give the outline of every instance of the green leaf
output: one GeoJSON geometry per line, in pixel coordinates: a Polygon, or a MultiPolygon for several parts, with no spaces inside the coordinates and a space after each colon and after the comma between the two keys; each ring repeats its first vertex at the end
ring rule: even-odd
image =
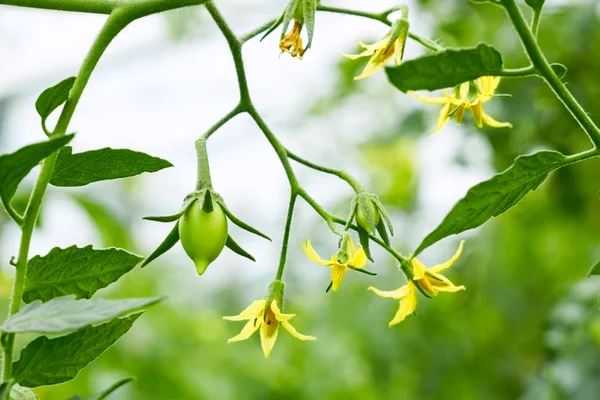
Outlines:
{"type": "Polygon", "coordinates": [[[545,2],[545,0],[525,0],[525,3],[531,7],[533,9],[538,11],[541,10],[545,2]]]}
{"type": "Polygon", "coordinates": [[[250,260],[255,262],[256,261],[254,257],[237,244],[231,236],[228,236],[227,240],[225,245],[231,250],[237,254],[246,258],[250,259],[250,260]]]}
{"type": "Polygon", "coordinates": [[[53,299],[44,303],[38,300],[25,306],[17,313],[11,316],[4,322],[3,331],[13,333],[21,333],[28,332],[48,334],[65,334],[82,328],[88,325],[96,325],[128,314],[159,302],[161,298],[156,297],[148,298],[137,298],[117,300],[92,299],[86,300],[78,300],[73,296],[66,296],[53,299]]]}
{"type": "Polygon", "coordinates": [[[491,218],[498,216],[515,205],[530,192],[538,188],[550,172],[567,164],[570,160],[562,154],[554,151],[541,151],[530,155],[518,157],[513,165],[503,172],[496,175],[490,179],[480,183],[469,189],[465,197],[460,200],[447,215],[439,226],[424,239],[415,252],[415,256],[428,247],[445,237],[478,227],[491,218]]]}
{"type": "Polygon", "coordinates": [[[600,259],[590,270],[587,275],[588,276],[596,275],[600,275],[600,259]]]}
{"type": "Polygon", "coordinates": [[[440,89],[453,87],[459,84],[484,76],[495,75],[502,71],[503,62],[501,54],[491,46],[481,44],[476,47],[471,48],[447,50],[428,55],[412,60],[406,61],[395,67],[387,67],[386,71],[390,82],[403,92],[421,90],[427,90],[431,91],[440,89]]]}
{"type": "Polygon", "coordinates": [[[74,154],[71,147],[66,147],[60,151],[50,182],[54,186],[70,187],[81,186],[100,181],[130,177],[146,172],[154,172],[173,166],[169,161],[127,149],[116,149],[106,148],[74,154]]]}
{"type": "Polygon", "coordinates": [[[23,300],[27,303],[37,300],[47,301],[53,298],[66,295],[75,295],[79,298],[90,298],[96,291],[109,285],[131,270],[142,261],[142,257],[135,255],[124,250],[112,248],[106,249],[94,249],[90,245],[83,248],[73,246],[64,249],[54,248],[45,256],[36,256],[29,261],[23,300]]]}
{"type": "Polygon", "coordinates": [[[17,384],[12,387],[10,394],[10,399],[13,400],[38,400],[38,398],[36,394],[29,389],[28,389],[17,384]]]}
{"type": "Polygon", "coordinates": [[[127,332],[141,313],[138,313],[125,318],[115,319],[102,325],[86,327],[68,335],[52,339],[42,336],[29,343],[21,353],[20,359],[13,364],[13,375],[19,384],[28,387],[57,384],[71,380],[86,366],[98,357],[118,340],[121,336],[127,332]]]}
{"type": "Polygon", "coordinates": [[[67,101],[69,96],[70,91],[74,84],[76,79],[75,77],[70,77],[43,91],[38,98],[35,105],[36,109],[42,120],[44,125],[47,118],[53,111],[67,101]]]}
{"type": "Polygon", "coordinates": [[[145,259],[140,268],[143,268],[151,262],[172,248],[179,240],[179,222],[177,222],[174,227],[171,231],[163,241],[153,253],[145,259]]]}
{"type": "Polygon", "coordinates": [[[13,197],[20,182],[28,175],[31,170],[52,153],[65,145],[72,139],[74,135],[67,135],[54,139],[29,145],[22,148],[13,153],[0,156],[0,197],[4,205],[8,208],[13,197]]]}

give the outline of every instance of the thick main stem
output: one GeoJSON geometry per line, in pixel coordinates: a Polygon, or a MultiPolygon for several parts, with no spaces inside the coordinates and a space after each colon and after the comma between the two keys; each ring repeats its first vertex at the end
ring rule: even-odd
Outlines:
{"type": "MultiPolygon", "coordinates": [[[[22,226],[22,233],[16,269],[16,274],[12,289],[12,294],[9,307],[9,316],[17,313],[20,309],[27,271],[30,244],[36,221],[38,217],[45,193],[52,174],[58,153],[54,153],[43,162],[40,174],[31,195],[26,209],[22,226]]],[[[70,121],[78,102],[91,75],[100,58],[112,40],[131,20],[123,10],[117,10],[109,17],[90,50],[80,69],[68,100],[63,109],[52,137],[59,137],[65,135],[70,121]]],[[[9,333],[4,335],[3,346],[4,355],[3,372],[3,380],[7,382],[12,376],[12,365],[15,334],[9,333]]]]}
{"type": "Polygon", "coordinates": [[[513,25],[521,41],[527,55],[531,62],[537,69],[552,90],[586,133],[596,148],[600,150],[600,131],[594,122],[563,83],[554,71],[541,50],[532,32],[527,25],[521,12],[514,0],[502,0],[505,10],[513,25]]]}

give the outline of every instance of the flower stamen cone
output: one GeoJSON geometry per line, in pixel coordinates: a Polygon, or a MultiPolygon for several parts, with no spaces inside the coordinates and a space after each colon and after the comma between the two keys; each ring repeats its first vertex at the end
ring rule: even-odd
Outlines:
{"type": "Polygon", "coordinates": [[[284,314],[279,308],[277,299],[274,299],[267,305],[267,299],[261,299],[253,302],[244,310],[239,314],[235,316],[228,316],[222,317],[226,320],[235,321],[248,321],[239,334],[229,339],[229,343],[245,340],[249,338],[258,330],[260,330],[261,345],[265,358],[269,358],[277,339],[280,325],[293,336],[299,340],[308,341],[316,340],[316,337],[300,334],[289,322],[296,314],[284,314]]]}
{"type": "Polygon", "coordinates": [[[471,82],[465,82],[455,88],[454,93],[444,90],[444,97],[432,98],[420,95],[414,92],[408,92],[408,94],[425,103],[442,105],[438,118],[435,130],[430,135],[440,132],[449,120],[454,116],[457,124],[461,124],[465,111],[470,110],[477,127],[481,128],[485,125],[495,128],[511,128],[512,124],[508,122],[500,122],[496,120],[484,111],[483,104],[492,99],[499,84],[501,77],[483,76],[471,82]]]}
{"type": "Polygon", "coordinates": [[[357,249],[351,238],[347,237],[343,240],[342,247],[338,253],[332,255],[330,260],[323,260],[314,249],[310,238],[305,242],[301,244],[303,250],[309,259],[314,262],[332,269],[331,278],[331,288],[334,292],[338,290],[343,280],[348,269],[363,271],[367,261],[366,253],[361,246],[357,249]]]}
{"type": "Polygon", "coordinates": [[[380,297],[385,298],[390,298],[399,301],[399,307],[393,319],[389,322],[390,328],[402,321],[409,315],[415,313],[417,302],[417,298],[416,293],[417,289],[427,297],[435,297],[440,292],[454,292],[465,290],[465,286],[455,286],[449,279],[440,273],[449,268],[457,261],[461,254],[464,246],[464,241],[461,241],[458,249],[454,256],[449,260],[443,263],[427,268],[417,258],[412,258],[406,265],[402,264],[402,269],[411,277],[406,285],[392,291],[385,291],[372,287],[367,289],[380,297]]]}
{"type": "Polygon", "coordinates": [[[405,19],[400,19],[394,23],[393,27],[383,39],[371,45],[369,45],[357,40],[358,45],[364,49],[362,53],[354,55],[350,54],[342,54],[343,56],[353,60],[364,57],[370,57],[368,62],[362,73],[354,78],[356,80],[364,79],[373,75],[379,70],[385,66],[389,60],[393,59],[396,66],[400,64],[403,56],[406,40],[408,36],[409,22],[405,19]]]}

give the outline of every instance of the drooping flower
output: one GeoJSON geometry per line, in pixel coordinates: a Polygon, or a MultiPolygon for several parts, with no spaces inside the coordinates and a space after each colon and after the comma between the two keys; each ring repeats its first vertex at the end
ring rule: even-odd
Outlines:
{"type": "Polygon", "coordinates": [[[497,121],[483,110],[483,104],[493,98],[500,81],[500,77],[484,76],[473,81],[465,82],[454,88],[453,93],[444,89],[444,97],[431,98],[411,92],[409,94],[421,101],[428,104],[435,104],[442,105],[437,122],[436,127],[432,134],[438,133],[444,127],[448,120],[454,116],[457,124],[461,124],[466,110],[470,110],[478,128],[482,128],[485,125],[495,128],[513,127],[511,123],[497,121]]]}
{"type": "Polygon", "coordinates": [[[292,57],[296,57],[301,60],[305,51],[303,47],[303,42],[300,34],[304,23],[296,18],[290,32],[285,34],[280,41],[279,46],[282,54],[285,52],[289,53],[292,57]]]}
{"type": "Polygon", "coordinates": [[[341,54],[350,59],[356,59],[364,57],[370,57],[368,63],[360,75],[357,76],[353,79],[358,80],[363,79],[371,76],[386,65],[388,61],[393,58],[395,65],[399,65],[402,60],[409,27],[408,21],[404,19],[399,19],[394,25],[388,34],[381,40],[371,45],[369,45],[357,40],[358,45],[364,49],[362,53],[354,55],[350,54],[341,54]]]}
{"type": "Polygon", "coordinates": [[[269,357],[277,339],[280,325],[293,336],[298,339],[305,341],[310,340],[316,340],[316,337],[299,334],[289,321],[296,316],[293,314],[283,314],[279,307],[277,299],[273,299],[268,306],[267,299],[261,299],[253,302],[237,316],[228,316],[222,317],[226,320],[233,321],[248,321],[239,334],[229,339],[229,343],[246,340],[255,332],[260,329],[261,345],[265,358],[269,357]]]}
{"type": "Polygon", "coordinates": [[[399,300],[399,307],[394,317],[389,324],[390,327],[402,321],[416,310],[417,298],[416,293],[417,289],[423,293],[426,297],[435,297],[440,292],[456,292],[461,290],[465,290],[465,286],[455,286],[449,279],[440,273],[452,266],[459,258],[463,249],[464,243],[462,240],[458,249],[454,256],[449,260],[441,264],[428,268],[417,259],[412,257],[409,265],[402,265],[402,268],[410,278],[407,284],[393,291],[383,291],[373,287],[369,287],[368,290],[383,298],[388,298],[399,300]]]}
{"type": "Polygon", "coordinates": [[[331,256],[330,260],[325,260],[321,258],[312,246],[310,237],[306,242],[301,244],[303,250],[310,260],[316,263],[332,268],[331,279],[331,287],[333,291],[337,291],[341,284],[348,269],[354,270],[372,275],[373,273],[364,269],[367,261],[367,257],[362,247],[357,249],[351,238],[346,237],[343,242],[340,250],[331,256]]]}

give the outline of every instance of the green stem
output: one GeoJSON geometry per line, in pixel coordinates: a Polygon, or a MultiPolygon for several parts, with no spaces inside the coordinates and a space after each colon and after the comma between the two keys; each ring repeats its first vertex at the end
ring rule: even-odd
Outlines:
{"type": "Polygon", "coordinates": [[[537,38],[541,16],[542,11],[542,7],[534,9],[532,19],[531,26],[531,30],[535,38],[537,38]]]}
{"type": "Polygon", "coordinates": [[[315,164],[287,150],[287,156],[291,159],[299,163],[315,170],[336,176],[345,181],[351,186],[356,193],[365,192],[365,189],[359,184],[357,180],[344,171],[340,170],[337,170],[315,164]]]}
{"type": "Polygon", "coordinates": [[[515,29],[530,60],[533,66],[535,66],[546,82],[565,107],[586,133],[596,148],[600,148],[600,131],[594,122],[556,74],[538,45],[532,32],[527,25],[521,12],[514,0],[502,0],[502,4],[515,29]]]}
{"type": "Polygon", "coordinates": [[[22,216],[13,208],[12,204],[8,203],[9,204],[5,204],[5,209],[8,214],[13,221],[18,225],[22,225],[23,221],[23,216],[22,216]]]}
{"type": "MultiPolygon", "coordinates": [[[[44,160],[41,171],[31,195],[24,215],[15,279],[13,283],[12,292],[9,308],[9,316],[17,313],[20,309],[27,271],[30,244],[35,225],[52,172],[57,158],[57,152],[44,160]]],[[[95,41],[82,65],[67,102],[64,107],[58,121],[57,126],[52,136],[57,137],[64,135],[77,104],[93,70],[102,55],[112,40],[131,20],[121,8],[110,15],[95,41]]],[[[4,355],[3,378],[4,382],[12,377],[12,365],[15,334],[5,334],[3,345],[4,355]]]]}
{"type": "Polygon", "coordinates": [[[196,190],[199,190],[207,188],[212,189],[212,182],[206,144],[206,139],[202,138],[196,141],[195,145],[197,157],[197,177],[196,190]]]}
{"type": "Polygon", "coordinates": [[[282,279],[286,263],[288,250],[289,239],[293,217],[295,204],[297,196],[296,192],[292,190],[290,198],[283,237],[280,258],[279,263],[275,279],[281,281],[282,279]]]}
{"type": "Polygon", "coordinates": [[[208,140],[208,138],[229,121],[244,111],[243,107],[240,104],[237,106],[218,121],[212,126],[202,135],[201,140],[208,140]]]}
{"type": "MultiPolygon", "coordinates": [[[[335,224],[339,224],[348,227],[358,232],[358,227],[351,222],[335,216],[330,213],[311,197],[307,192],[302,189],[300,189],[297,194],[302,197],[328,224],[331,228],[333,226],[332,230],[336,231],[335,224]]],[[[406,261],[406,259],[390,246],[389,246],[382,240],[372,234],[369,234],[369,238],[380,246],[396,259],[400,262],[406,261]]],[[[338,231],[340,236],[342,236],[343,232],[338,231]]]]}
{"type": "Polygon", "coordinates": [[[240,104],[243,109],[247,111],[251,102],[249,90],[242,55],[242,43],[237,38],[235,34],[231,29],[222,15],[215,5],[213,1],[206,1],[206,8],[225,38],[227,42],[234,61],[239,86],[240,96],[240,104]]]}
{"type": "Polygon", "coordinates": [[[521,68],[509,69],[504,69],[500,72],[495,74],[496,76],[509,77],[525,77],[536,76],[540,74],[535,66],[531,65],[531,66],[521,68]]]}

